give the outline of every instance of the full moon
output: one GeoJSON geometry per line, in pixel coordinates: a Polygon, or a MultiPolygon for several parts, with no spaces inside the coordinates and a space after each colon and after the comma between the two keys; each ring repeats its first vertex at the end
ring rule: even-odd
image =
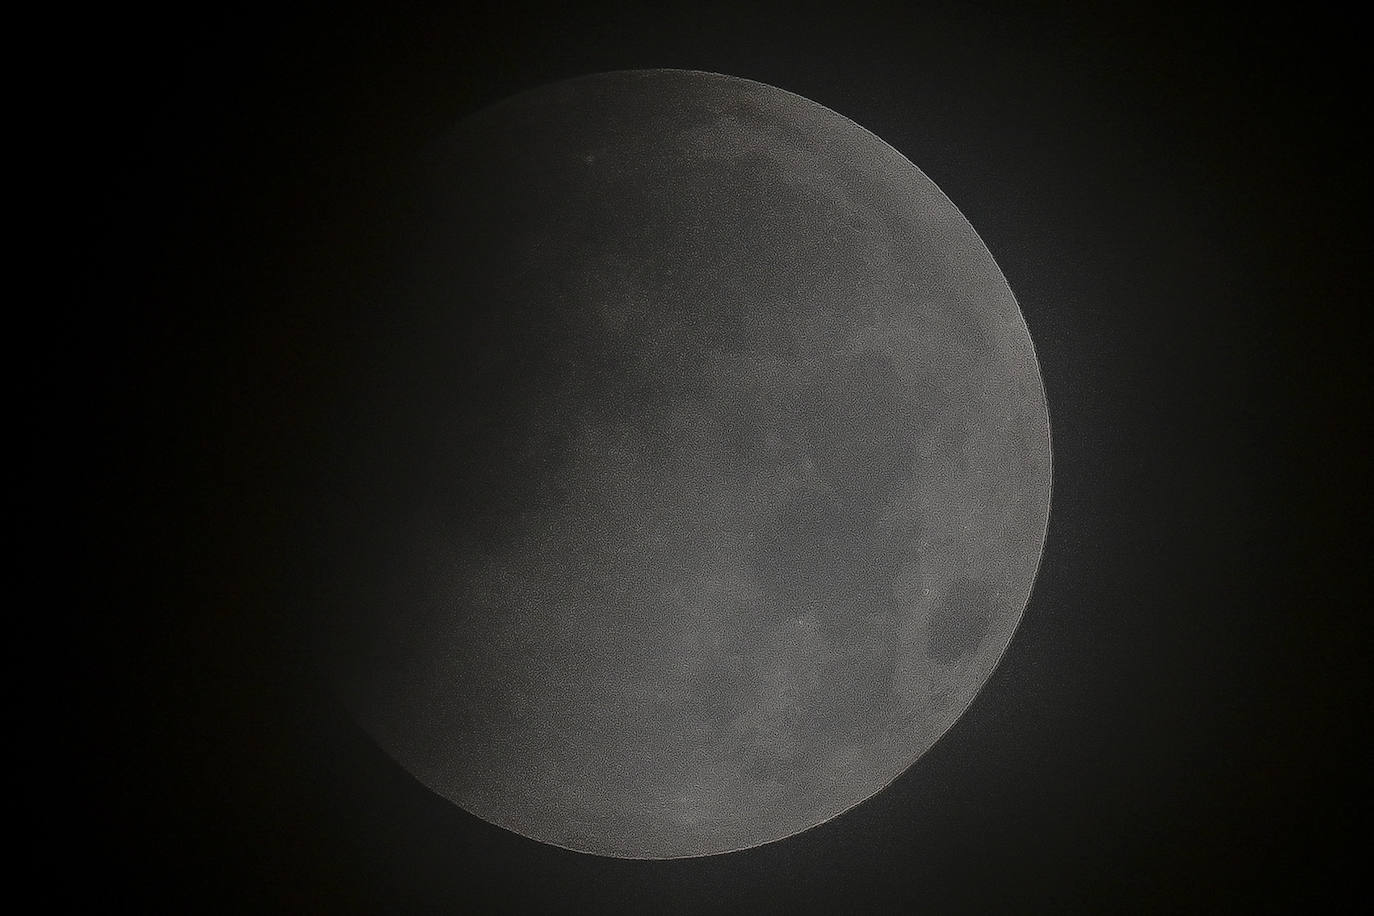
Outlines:
{"type": "Polygon", "coordinates": [[[617,858],[670,858],[720,854],[778,840],[828,821],[882,790],[933,745],[970,705],[1013,638],[1036,574],[1050,510],[1051,456],[1046,399],[1028,330],[1007,282],[973,227],[925,174],[874,134],[812,101],[754,81],[694,71],[647,70],[592,75],[528,91],[471,116],[425,150],[410,209],[405,278],[395,286],[384,350],[394,383],[369,434],[378,455],[373,498],[389,500],[388,559],[349,622],[339,689],[364,731],[422,785],[482,819],[544,843],[617,858]]]}

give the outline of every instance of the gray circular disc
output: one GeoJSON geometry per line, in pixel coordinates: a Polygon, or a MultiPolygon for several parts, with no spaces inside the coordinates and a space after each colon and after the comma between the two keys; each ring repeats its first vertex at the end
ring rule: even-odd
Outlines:
{"type": "Polygon", "coordinates": [[[644,859],[712,855],[774,841],[822,823],[880,791],[925,752],[968,707],[1009,644],[1032,587],[1046,531],[1052,474],[1047,406],[1031,340],[1010,288],[974,229],[929,178],[879,138],[819,104],[757,82],[701,72],[654,70],[597,74],[529,91],[472,116],[428,151],[411,277],[393,305],[398,326],[413,320],[418,385],[406,410],[425,438],[405,484],[415,494],[397,540],[402,558],[372,616],[345,693],[360,722],[387,752],[429,789],[481,818],[539,841],[597,854],[644,859]]]}

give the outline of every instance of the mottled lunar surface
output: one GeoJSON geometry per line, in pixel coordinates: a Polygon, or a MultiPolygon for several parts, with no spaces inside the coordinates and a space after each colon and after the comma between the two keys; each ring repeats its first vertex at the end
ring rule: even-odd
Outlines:
{"type": "Polygon", "coordinates": [[[1009,287],[974,229],[925,175],[871,133],[809,100],[747,80],[683,71],[636,71],[583,78],[527,92],[470,118],[428,152],[409,282],[394,304],[396,325],[414,324],[408,448],[423,445],[406,476],[410,500],[394,567],[344,685],[351,706],[374,739],[427,788],[484,819],[538,840],[602,855],[655,858],[716,854],[776,840],[826,821],[879,791],[924,753],[969,705],[1008,645],[1029,595],[1047,526],[1051,452],[1045,398],[1028,332],[1009,287]]]}

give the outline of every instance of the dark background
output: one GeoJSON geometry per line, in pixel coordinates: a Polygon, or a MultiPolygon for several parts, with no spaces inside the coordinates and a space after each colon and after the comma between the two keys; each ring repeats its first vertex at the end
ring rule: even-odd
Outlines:
{"type": "Polygon", "coordinates": [[[40,817],[43,848],[63,866],[47,893],[125,902],[144,912],[1147,912],[1274,911],[1365,891],[1352,841],[1364,818],[1368,777],[1356,756],[1363,647],[1357,636],[1362,486],[1351,487],[1365,414],[1367,176],[1354,140],[1368,106],[1354,21],[1212,8],[1008,9],[969,5],[547,5],[505,3],[424,11],[396,3],[295,13],[187,7],[179,15],[124,10],[64,23],[56,52],[70,66],[57,111],[70,219],[88,252],[57,281],[75,285],[74,309],[51,308],[58,351],[23,352],[37,414],[34,481],[51,472],[82,509],[54,523],[86,564],[47,583],[84,596],[59,628],[92,655],[66,665],[64,798],[71,810],[40,817]],[[790,89],[851,117],[900,149],[951,197],[981,234],[1016,292],[1040,354],[1052,417],[1056,488],[1043,567],[1020,630],[996,674],[956,728],[888,790],[838,820],[776,845],[704,860],[629,862],[566,853],[493,828],[428,794],[356,733],[319,684],[307,630],[329,591],[320,573],[352,561],[323,508],[358,481],[349,454],[386,304],[379,280],[397,245],[388,193],[409,155],[464,114],[525,87],[596,70],[659,66],[723,71],[790,89]]]}

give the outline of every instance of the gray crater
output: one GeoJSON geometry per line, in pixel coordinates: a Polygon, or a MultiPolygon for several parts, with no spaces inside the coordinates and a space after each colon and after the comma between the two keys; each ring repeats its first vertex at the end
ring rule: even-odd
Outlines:
{"type": "Polygon", "coordinates": [[[988,581],[961,577],[954,583],[949,595],[936,607],[929,621],[927,653],[931,658],[943,663],[952,663],[973,653],[987,633],[989,621],[994,611],[992,589],[988,581]]]}

